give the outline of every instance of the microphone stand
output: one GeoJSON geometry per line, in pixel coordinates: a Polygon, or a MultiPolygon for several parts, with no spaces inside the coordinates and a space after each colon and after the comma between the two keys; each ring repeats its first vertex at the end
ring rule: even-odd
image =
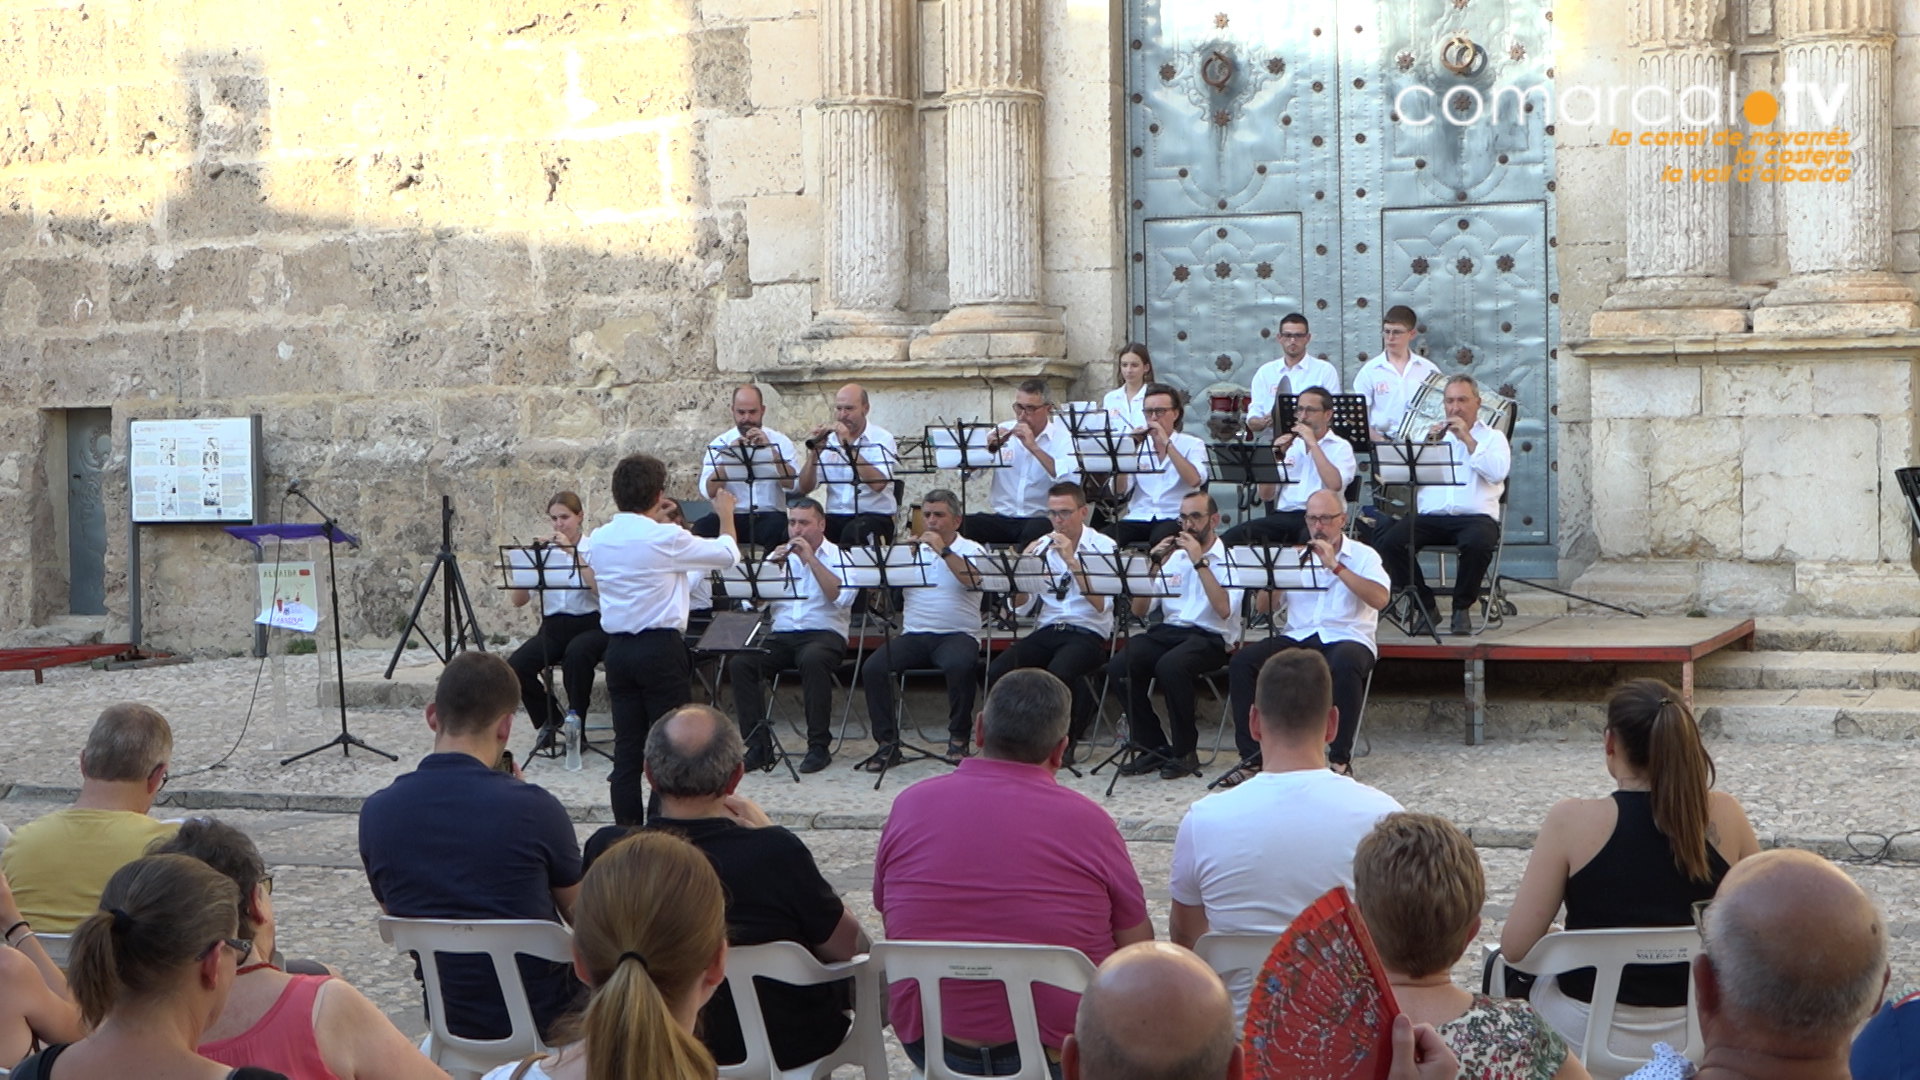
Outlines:
{"type": "Polygon", "coordinates": [[[322,518],[322,527],[326,537],[329,568],[329,590],[336,663],[336,685],[340,722],[340,733],[325,743],[281,760],[283,766],[338,745],[342,748],[343,756],[349,756],[352,747],[358,747],[396,762],[397,756],[372,746],[351,733],[348,725],[336,566],[334,548],[339,530],[337,520],[316,505],[298,485],[289,485],[288,494],[297,498],[322,518]]]}

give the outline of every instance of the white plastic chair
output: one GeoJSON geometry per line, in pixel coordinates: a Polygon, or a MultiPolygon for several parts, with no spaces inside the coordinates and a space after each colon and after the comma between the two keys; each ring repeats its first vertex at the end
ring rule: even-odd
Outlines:
{"type": "Polygon", "coordinates": [[[471,921],[382,917],[379,921],[380,937],[400,951],[418,955],[426,989],[430,1034],[423,1051],[457,1080],[473,1080],[502,1064],[552,1049],[541,1041],[515,957],[521,954],[557,962],[572,961],[571,933],[557,923],[538,920],[477,920],[471,921]],[[437,963],[437,953],[486,954],[491,958],[513,1028],[505,1039],[471,1039],[452,1034],[446,1028],[446,1014],[437,963]]]}
{"type": "Polygon", "coordinates": [[[875,944],[871,958],[887,981],[915,981],[919,985],[926,1067],[913,1075],[931,1080],[962,1080],[944,1062],[940,983],[942,979],[1002,982],[1007,995],[1020,1059],[1020,1070],[1009,1080],[1049,1080],[1048,1063],[1040,1033],[1033,995],[1034,984],[1041,983],[1077,994],[1084,992],[1096,968],[1080,951],[1062,946],[890,941],[875,944]]]}
{"type": "Polygon", "coordinates": [[[1234,934],[1210,932],[1201,936],[1193,945],[1193,952],[1225,981],[1235,974],[1244,972],[1256,979],[1281,935],[1260,933],[1250,934],[1234,934]]]}
{"type": "Polygon", "coordinates": [[[824,964],[795,942],[777,942],[728,948],[726,960],[726,981],[734,1003],[747,1056],[740,1064],[720,1066],[718,1075],[736,1080],[824,1080],[837,1066],[850,1065],[862,1068],[869,1080],[887,1080],[888,1070],[883,1033],[885,1000],[880,990],[878,972],[867,954],[834,964],[824,964]],[[764,1017],[753,979],[764,978],[795,986],[810,986],[853,978],[855,990],[853,1022],[839,1047],[820,1059],[791,1069],[780,1070],[774,1062],[764,1017]]]}
{"type": "MultiPolygon", "coordinates": [[[[1489,959],[1493,966],[1490,987],[1496,997],[1504,993],[1506,968],[1546,977],[1590,967],[1596,971],[1587,1029],[1582,1044],[1574,1049],[1593,1074],[1626,1075],[1646,1064],[1648,1059],[1624,1058],[1611,1053],[1608,1046],[1623,968],[1628,965],[1686,963],[1703,948],[1700,936],[1694,927],[1562,931],[1548,934],[1535,943],[1521,963],[1497,954],[1489,959]]],[[[1697,1059],[1703,1046],[1693,983],[1689,976],[1687,1000],[1687,1046],[1674,1048],[1697,1059]]]]}
{"type": "Polygon", "coordinates": [[[72,935],[67,933],[49,933],[35,932],[34,937],[38,940],[56,966],[64,971],[67,966],[70,952],[72,935]]]}

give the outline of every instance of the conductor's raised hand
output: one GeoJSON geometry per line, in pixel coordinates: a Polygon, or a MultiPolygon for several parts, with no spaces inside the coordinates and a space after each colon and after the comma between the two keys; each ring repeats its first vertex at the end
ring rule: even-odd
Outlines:
{"type": "Polygon", "coordinates": [[[738,501],[736,496],[727,488],[722,488],[711,497],[710,502],[714,513],[724,518],[729,518],[734,514],[738,501]]]}

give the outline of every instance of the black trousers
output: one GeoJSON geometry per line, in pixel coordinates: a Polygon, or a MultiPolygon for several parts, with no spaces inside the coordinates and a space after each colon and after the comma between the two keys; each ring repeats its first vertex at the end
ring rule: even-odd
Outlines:
{"type": "Polygon", "coordinates": [[[1333,698],[1339,717],[1337,736],[1327,750],[1331,763],[1348,763],[1364,705],[1367,679],[1377,659],[1366,645],[1351,641],[1323,642],[1317,634],[1300,640],[1277,636],[1245,643],[1233,657],[1229,671],[1230,690],[1235,726],[1236,747],[1243,759],[1256,755],[1261,750],[1250,729],[1250,712],[1261,666],[1275,653],[1292,648],[1312,649],[1321,653],[1331,670],[1333,698]]]}
{"type": "Polygon", "coordinates": [[[1041,629],[1015,642],[997,656],[989,667],[988,682],[989,688],[1008,672],[1025,668],[1043,668],[1070,687],[1073,702],[1068,737],[1077,742],[1090,727],[1097,702],[1095,689],[1089,678],[1098,671],[1107,656],[1107,640],[1092,631],[1056,625],[1041,629]]]}
{"type": "MultiPolygon", "coordinates": [[[[1452,610],[1470,609],[1479,600],[1483,579],[1500,541],[1500,527],[1493,517],[1479,514],[1467,515],[1421,515],[1414,541],[1417,550],[1431,544],[1452,544],[1460,548],[1452,600],[1452,610]]],[[[1379,533],[1373,546],[1383,560],[1395,589],[1405,588],[1409,580],[1408,537],[1413,528],[1412,517],[1400,519],[1379,533]]],[[[1434,595],[1415,559],[1411,568],[1412,583],[1423,602],[1431,609],[1434,595]]]]}
{"type": "MultiPolygon", "coordinates": [[[[788,537],[786,513],[782,510],[763,510],[750,513],[742,511],[734,514],[735,529],[738,543],[742,545],[753,544],[765,549],[784,543],[788,537]]],[[[692,524],[692,532],[698,536],[711,538],[719,536],[719,520],[717,514],[710,513],[692,524]]]]}
{"type": "Polygon", "coordinates": [[[1143,545],[1150,547],[1181,530],[1178,519],[1159,519],[1147,521],[1123,520],[1112,522],[1105,532],[1120,547],[1143,545]]]}
{"type": "Polygon", "coordinates": [[[808,748],[830,748],[834,675],[846,655],[847,640],[833,630],[803,630],[768,634],[762,652],[737,653],[729,662],[729,672],[735,694],[738,722],[743,734],[751,735],[766,716],[766,679],[789,667],[797,668],[801,676],[808,748]]]}
{"type": "Polygon", "coordinates": [[[535,728],[559,724],[564,712],[541,678],[547,666],[560,663],[569,709],[584,718],[588,712],[596,668],[607,651],[608,637],[601,630],[598,612],[583,615],[559,614],[545,616],[538,631],[507,659],[520,680],[522,704],[535,728]]]}
{"type": "Polygon", "coordinates": [[[827,514],[826,519],[826,537],[842,547],[864,546],[870,543],[870,538],[877,535],[890,544],[895,539],[895,524],[892,516],[873,513],[853,514],[827,514]]]}
{"type": "Polygon", "coordinates": [[[884,645],[861,665],[871,728],[876,742],[882,744],[898,740],[893,673],[938,666],[945,678],[948,696],[948,727],[950,740],[969,740],[971,733],[980,646],[972,634],[905,633],[884,645]]]}
{"type": "Polygon", "coordinates": [[[644,788],[644,752],[648,732],[656,720],[691,700],[689,653],[678,628],[657,628],[635,633],[609,633],[605,663],[616,739],[613,765],[609,778],[612,807],[617,824],[644,825],[647,809],[644,788]]]}
{"type": "Polygon", "coordinates": [[[1306,542],[1308,535],[1304,510],[1279,510],[1259,518],[1251,518],[1221,534],[1222,541],[1229,546],[1301,544],[1306,542]]]}
{"type": "Polygon", "coordinates": [[[1228,663],[1228,648],[1220,635],[1204,629],[1163,623],[1133,637],[1110,665],[1110,673],[1116,681],[1125,679],[1128,689],[1130,742],[1145,749],[1169,750],[1177,758],[1196,751],[1198,738],[1196,719],[1196,681],[1203,674],[1217,670],[1228,663]],[[1172,736],[1170,743],[1150,700],[1150,685],[1156,681],[1166,701],[1172,736]]]}
{"type": "Polygon", "coordinates": [[[1053,528],[1045,516],[1024,517],[987,513],[965,515],[959,530],[962,536],[987,545],[1008,545],[1022,548],[1050,532],[1053,528]]]}

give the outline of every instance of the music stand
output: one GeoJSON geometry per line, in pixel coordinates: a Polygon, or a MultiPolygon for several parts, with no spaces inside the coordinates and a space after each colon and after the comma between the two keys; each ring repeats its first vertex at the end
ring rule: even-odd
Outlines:
{"type": "MultiPolygon", "coordinates": [[[[573,546],[541,543],[530,545],[500,545],[497,566],[501,574],[501,590],[522,590],[535,594],[544,624],[544,596],[549,591],[584,591],[590,588],[585,582],[579,568],[577,548],[573,546]],[[566,553],[565,562],[557,561],[561,551],[566,553]]],[[[542,663],[540,680],[546,692],[549,714],[540,728],[544,730],[560,723],[560,718],[552,714],[558,703],[554,693],[552,671],[555,661],[549,650],[549,644],[542,634],[542,663]]],[[[559,758],[564,752],[564,746],[558,739],[542,750],[538,739],[529,757],[559,758]]],[[[581,745],[612,760],[606,750],[586,742],[584,724],[581,729],[581,745]]]]}
{"type": "Polygon", "coordinates": [[[976,470],[1008,467],[997,452],[988,450],[988,444],[998,428],[995,424],[971,421],[940,422],[926,426],[925,445],[929,467],[936,470],[958,470],[960,475],[961,516],[966,516],[968,499],[967,484],[976,470]]]}
{"type": "MultiPolygon", "coordinates": [[[[1047,566],[1044,555],[1023,553],[1014,549],[988,550],[983,554],[965,557],[979,580],[968,586],[971,590],[1004,596],[1015,614],[1004,626],[1010,628],[1013,642],[1018,642],[1020,634],[1019,612],[1015,599],[1022,594],[1033,598],[1056,587],[1047,566]]],[[[982,664],[982,688],[981,701],[985,700],[988,672],[992,657],[992,629],[988,627],[985,641],[988,663],[982,664]]],[[[1075,775],[1080,775],[1070,761],[1064,766],[1075,775]]]]}
{"type": "MultiPolygon", "coordinates": [[[[1372,450],[1369,404],[1365,396],[1357,394],[1333,394],[1331,431],[1350,443],[1356,455],[1372,450]]],[[[1277,396],[1273,415],[1275,422],[1272,431],[1291,431],[1296,419],[1295,402],[1297,395],[1285,394],[1277,396]]]]}
{"type": "MultiPolygon", "coordinates": [[[[737,442],[722,446],[708,446],[706,464],[724,484],[745,484],[747,495],[744,506],[749,517],[761,511],[755,497],[757,483],[766,481],[783,482],[797,472],[797,466],[779,457],[778,447],[772,444],[761,446],[737,442]],[[790,475],[783,478],[778,470],[784,464],[790,475]],[[740,476],[732,475],[737,470],[740,476]]],[[[749,536],[747,546],[753,546],[749,536]]]]}
{"type": "MultiPolygon", "coordinates": [[[[1451,444],[1443,442],[1415,442],[1409,439],[1377,444],[1376,469],[1383,483],[1403,484],[1411,489],[1408,523],[1409,533],[1407,545],[1408,577],[1403,594],[1410,596],[1412,605],[1426,620],[1428,633],[1436,645],[1441,644],[1437,628],[1437,613],[1429,610],[1414,583],[1418,578],[1418,494],[1422,487],[1462,486],[1465,482],[1453,457],[1451,444]]],[[[1401,625],[1402,632],[1408,632],[1409,626],[1401,625]]]]}
{"type": "MultiPolygon", "coordinates": [[[[1178,595],[1156,560],[1147,552],[1119,550],[1112,552],[1084,552],[1081,556],[1085,569],[1086,585],[1083,594],[1108,597],[1120,630],[1118,647],[1110,651],[1108,670],[1103,677],[1102,691],[1096,707],[1103,707],[1107,688],[1111,682],[1111,662],[1113,657],[1124,651],[1130,639],[1133,600],[1174,597],[1178,595]]],[[[1094,775],[1109,764],[1117,765],[1106,794],[1111,795],[1119,777],[1119,767],[1144,755],[1167,765],[1175,761],[1163,750],[1140,747],[1133,743],[1131,725],[1128,734],[1112,754],[1089,770],[1094,775]]]]}
{"type": "MultiPolygon", "coordinates": [[[[845,587],[881,590],[883,595],[891,596],[892,589],[930,588],[935,585],[929,574],[931,565],[922,546],[913,540],[886,546],[876,542],[867,546],[841,549],[840,557],[845,587]]],[[[953,766],[953,761],[905,740],[897,724],[892,746],[896,752],[912,755],[912,760],[932,760],[953,766]]],[[[893,754],[885,754],[874,787],[879,790],[892,763],[893,754]]],[[[892,643],[894,627],[891,619],[882,620],[884,643],[892,643]]],[[[891,678],[893,672],[885,671],[881,677],[891,678]]]]}
{"type": "MultiPolygon", "coordinates": [[[[470,633],[474,649],[486,652],[486,642],[465,584],[451,541],[451,523],[454,515],[450,495],[441,496],[442,536],[441,545],[424,580],[383,676],[390,680],[413,634],[418,632],[428,648],[444,664],[450,661],[454,653],[466,650],[470,633]],[[419,618],[436,579],[443,572],[443,652],[420,625],[419,618]]],[[[297,496],[305,500],[304,493],[294,492],[297,496]]]]}
{"type": "MultiPolygon", "coordinates": [[[[1265,592],[1327,591],[1337,579],[1333,571],[1314,557],[1310,545],[1248,546],[1227,548],[1223,584],[1226,588],[1265,592]]],[[[1215,790],[1229,774],[1252,764],[1252,756],[1242,760],[1208,785],[1207,790],[1215,790]]],[[[1273,636],[1277,626],[1269,619],[1269,637],[1273,636]]]]}
{"type": "MultiPolygon", "coordinates": [[[[797,599],[796,580],[783,561],[739,562],[720,571],[720,579],[728,596],[754,602],[768,602],[797,599]]],[[[785,765],[796,784],[800,782],[799,775],[770,720],[773,699],[769,695],[767,707],[746,732],[745,739],[749,747],[757,734],[764,731],[774,752],[763,771],[771,772],[776,761],[785,765]]],[[[740,620],[722,621],[728,613],[716,613],[699,651],[715,655],[755,652],[765,654],[767,650],[757,644],[758,634],[750,634],[747,644],[722,648],[706,649],[706,639],[717,628],[740,620]]]]}
{"type": "Polygon", "coordinates": [[[1284,456],[1276,453],[1276,447],[1270,442],[1225,442],[1208,444],[1210,469],[1214,482],[1235,485],[1238,493],[1238,511],[1241,523],[1248,522],[1252,507],[1258,505],[1257,486],[1268,484],[1286,485],[1292,482],[1284,456]]]}

